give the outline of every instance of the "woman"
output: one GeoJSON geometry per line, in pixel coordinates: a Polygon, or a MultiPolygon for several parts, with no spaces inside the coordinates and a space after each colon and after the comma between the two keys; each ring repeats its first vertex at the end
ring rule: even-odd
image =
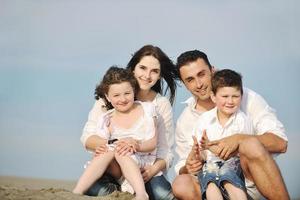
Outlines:
{"type": "MultiPolygon", "coordinates": [[[[171,191],[171,186],[165,177],[168,169],[170,168],[173,158],[171,151],[174,141],[174,133],[172,109],[171,105],[174,101],[176,89],[176,71],[172,62],[164,52],[158,47],[147,45],[137,51],[128,63],[127,68],[131,70],[138,82],[140,88],[137,94],[137,100],[153,102],[155,105],[158,115],[158,135],[157,158],[153,165],[147,166],[141,169],[142,176],[146,184],[146,188],[149,195],[150,199],[173,199],[174,197],[171,191]],[[167,83],[167,87],[163,89],[163,80],[167,83]],[[163,96],[169,91],[169,99],[163,96]],[[164,175],[155,176],[162,171],[164,175]]],[[[106,146],[101,146],[101,140],[96,134],[96,125],[98,117],[105,111],[104,103],[102,99],[99,99],[95,104],[92,110],[90,111],[88,121],[85,125],[81,139],[82,143],[87,149],[95,152],[96,154],[105,151],[106,146]]],[[[117,181],[110,174],[109,168],[108,173],[95,183],[86,194],[91,196],[102,195],[106,195],[119,188],[117,181]]],[[[124,140],[118,142],[118,152],[125,155],[128,152],[132,150],[132,146],[136,145],[135,140],[124,140]]]]}

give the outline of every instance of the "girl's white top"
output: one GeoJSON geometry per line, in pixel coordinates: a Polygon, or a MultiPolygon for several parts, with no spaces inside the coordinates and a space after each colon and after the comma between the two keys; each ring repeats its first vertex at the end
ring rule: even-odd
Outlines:
{"type": "MultiPolygon", "coordinates": [[[[165,160],[166,164],[166,170],[168,170],[172,165],[173,159],[174,157],[172,151],[174,143],[174,129],[173,114],[171,105],[169,101],[166,97],[157,94],[152,102],[155,106],[155,109],[157,113],[157,128],[158,140],[156,156],[158,158],[165,160]]],[[[84,127],[82,135],[80,139],[85,148],[86,146],[86,142],[89,137],[93,135],[97,135],[97,122],[100,115],[106,112],[105,105],[102,99],[96,101],[92,109],[89,114],[88,119],[84,127]]],[[[168,171],[163,171],[165,173],[168,171]]]]}

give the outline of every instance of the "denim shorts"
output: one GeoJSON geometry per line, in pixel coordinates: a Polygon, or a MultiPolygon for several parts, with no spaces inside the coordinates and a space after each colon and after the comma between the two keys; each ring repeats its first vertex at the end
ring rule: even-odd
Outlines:
{"type": "Polygon", "coordinates": [[[206,193],[207,187],[210,182],[214,183],[219,187],[222,194],[225,199],[229,199],[229,197],[223,185],[223,182],[226,181],[241,189],[246,192],[245,181],[240,164],[240,161],[238,157],[233,157],[228,160],[224,161],[209,161],[205,163],[202,169],[198,174],[198,177],[200,184],[202,194],[202,198],[205,199],[206,197],[206,193]]]}

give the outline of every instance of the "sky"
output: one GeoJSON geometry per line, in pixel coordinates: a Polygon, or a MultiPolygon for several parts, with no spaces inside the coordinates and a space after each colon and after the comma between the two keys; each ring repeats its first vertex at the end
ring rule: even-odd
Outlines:
{"type": "MultiPolygon", "coordinates": [[[[82,172],[84,164],[90,157],[81,144],[79,140],[83,127],[94,101],[93,95],[95,87],[108,67],[112,65],[126,66],[133,53],[145,44],[157,45],[175,61],[178,55],[184,51],[198,49],[207,53],[211,63],[219,69],[230,68],[243,74],[244,85],[261,94],[272,107],[276,109],[278,117],[284,124],[289,141],[288,152],[278,157],[278,163],[292,198],[300,198],[299,184],[300,178],[298,171],[300,164],[298,143],[300,138],[298,129],[300,108],[299,104],[300,78],[300,23],[299,0],[247,1],[230,0],[226,1],[178,0],[150,1],[130,0],[126,1],[66,0],[42,1],[32,0],[0,0],[0,175],[6,175],[43,178],[76,180],[82,172]]],[[[183,108],[182,102],[190,95],[181,84],[178,89],[174,108],[174,115],[176,120],[183,108]]]]}

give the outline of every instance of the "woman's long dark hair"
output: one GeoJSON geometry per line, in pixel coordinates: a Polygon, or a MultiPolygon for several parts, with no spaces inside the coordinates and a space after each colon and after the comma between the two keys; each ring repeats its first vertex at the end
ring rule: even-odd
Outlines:
{"type": "Polygon", "coordinates": [[[151,89],[158,93],[163,94],[161,95],[166,95],[167,91],[170,90],[169,99],[172,106],[175,98],[177,84],[176,82],[177,76],[177,72],[175,66],[169,57],[158,47],[151,45],[145,45],[140,49],[136,52],[133,55],[126,68],[131,70],[129,71],[134,71],[135,68],[142,58],[146,56],[152,56],[158,60],[160,64],[161,72],[160,77],[161,77],[165,80],[167,84],[167,88],[164,89],[163,81],[160,78],[151,89]]]}

